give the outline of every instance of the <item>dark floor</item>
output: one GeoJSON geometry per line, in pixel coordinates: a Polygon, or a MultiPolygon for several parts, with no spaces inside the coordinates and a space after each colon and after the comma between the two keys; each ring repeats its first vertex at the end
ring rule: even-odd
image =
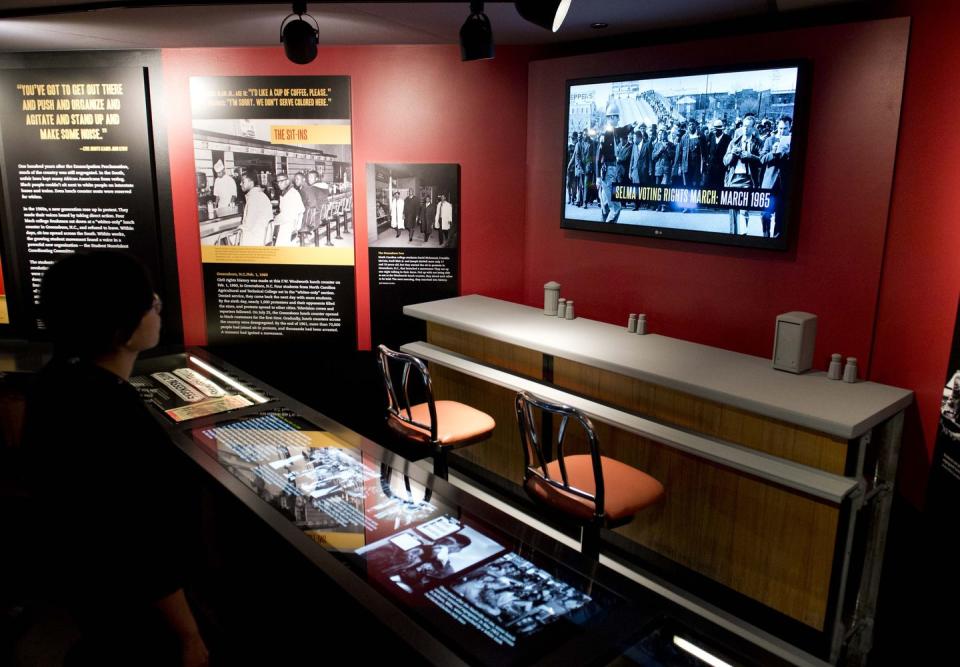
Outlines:
{"type": "MultiPolygon", "coordinates": [[[[247,664],[255,656],[264,664],[333,657],[308,643],[297,646],[296,638],[315,636],[318,627],[326,627],[325,636],[352,637],[367,652],[371,645],[368,629],[376,626],[375,619],[363,619],[363,613],[330,615],[318,610],[318,606],[277,601],[250,576],[249,563],[258,555],[272,573],[281,571],[299,583],[311,580],[310,567],[276,545],[266,533],[237,545],[219,541],[216,554],[206,554],[215,571],[202,572],[196,601],[202,621],[214,638],[216,664],[247,664]],[[223,554],[242,552],[245,558],[233,562],[223,554]],[[250,637],[275,637],[270,641],[250,642],[250,637]],[[281,651],[277,645],[293,641],[294,647],[281,651]],[[237,581],[249,584],[240,589],[237,581]]],[[[956,607],[959,590],[956,575],[956,517],[927,517],[898,498],[894,504],[870,666],[959,664],[946,658],[960,617],[956,607]]],[[[41,522],[30,520],[32,506],[16,482],[17,454],[5,451],[0,471],[0,519],[9,538],[0,549],[0,643],[0,665],[39,667],[60,665],[67,650],[79,636],[67,612],[55,602],[56,593],[44,590],[42,578],[19,545],[31,544],[30,534],[41,522]]],[[[384,425],[381,380],[372,352],[321,353],[316,347],[286,350],[282,359],[276,349],[249,347],[213,350],[228,361],[373,440],[403,449],[384,425]]],[[[225,499],[207,496],[206,509],[222,525],[245,520],[227,506],[225,499]]],[[[322,582],[312,581],[298,599],[329,600],[337,594],[322,582]]],[[[384,659],[393,659],[404,650],[386,639],[376,642],[384,659]]],[[[247,525],[226,532],[233,535],[257,533],[257,526],[247,525]]]]}

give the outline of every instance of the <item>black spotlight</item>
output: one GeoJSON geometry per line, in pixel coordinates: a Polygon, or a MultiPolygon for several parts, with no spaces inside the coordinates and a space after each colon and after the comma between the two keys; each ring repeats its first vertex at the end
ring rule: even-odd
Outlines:
{"type": "Polygon", "coordinates": [[[483,1],[470,1],[470,14],[460,30],[460,37],[461,57],[462,61],[468,61],[484,59],[490,59],[494,57],[494,45],[492,29],[489,19],[483,11],[483,1]]]}
{"type": "Polygon", "coordinates": [[[518,13],[526,20],[553,32],[557,32],[564,20],[570,7],[572,0],[517,0],[515,4],[518,13]]]}
{"type": "Polygon", "coordinates": [[[305,2],[294,2],[292,7],[293,13],[287,16],[281,24],[281,38],[287,58],[292,62],[298,64],[308,64],[316,58],[319,39],[319,27],[313,17],[308,14],[307,15],[314,23],[314,27],[302,19],[307,10],[305,2]],[[289,21],[294,16],[298,16],[295,20],[289,21]]]}

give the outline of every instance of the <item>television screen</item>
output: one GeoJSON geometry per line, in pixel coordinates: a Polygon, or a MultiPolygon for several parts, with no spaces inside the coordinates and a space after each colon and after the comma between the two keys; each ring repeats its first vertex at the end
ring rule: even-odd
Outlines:
{"type": "Polygon", "coordinates": [[[802,136],[793,132],[806,94],[804,62],[759,66],[610,77],[568,81],[562,227],[566,228],[777,249],[787,248],[792,214],[799,194],[797,183],[802,136]]]}

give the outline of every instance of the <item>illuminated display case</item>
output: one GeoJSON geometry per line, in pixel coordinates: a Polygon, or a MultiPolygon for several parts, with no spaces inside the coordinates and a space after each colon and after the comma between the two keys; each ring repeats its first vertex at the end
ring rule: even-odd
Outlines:
{"type": "Polygon", "coordinates": [[[721,656],[737,656],[731,664],[779,664],[779,660],[716,629],[718,639],[697,640],[677,619],[684,612],[668,600],[528,527],[516,518],[430,474],[425,468],[395,455],[324,416],[266,386],[201,350],[142,360],[133,378],[176,444],[220,484],[377,617],[390,620],[389,627],[431,663],[491,665],[552,664],[707,665],[673,640],[678,637],[721,656]],[[244,399],[231,403],[222,400],[230,395],[244,399]]]}

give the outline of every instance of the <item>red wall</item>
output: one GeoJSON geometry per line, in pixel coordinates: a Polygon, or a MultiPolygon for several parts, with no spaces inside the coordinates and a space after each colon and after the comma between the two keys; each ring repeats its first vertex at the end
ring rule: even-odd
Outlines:
{"type": "Polygon", "coordinates": [[[815,364],[822,369],[831,351],[859,357],[868,379],[915,390],[917,402],[907,411],[898,488],[911,503],[920,507],[935,442],[940,393],[946,374],[960,282],[960,198],[956,197],[960,135],[952,126],[960,52],[954,33],[960,22],[960,3],[901,1],[884,8],[885,15],[912,17],[711,40],[535,62],[530,67],[528,117],[528,180],[524,299],[533,306],[542,299],[541,283],[554,278],[577,303],[578,314],[614,322],[624,321],[628,312],[647,312],[652,331],[761,356],[770,355],[775,314],[790,310],[807,310],[820,315],[815,364]],[[813,87],[798,241],[787,254],[581,233],[559,229],[562,145],[555,137],[564,136],[562,98],[566,78],[749,61],[748,52],[760,60],[801,57],[812,61],[813,87]],[[909,62],[903,68],[909,32],[909,62]]]}
{"type": "Polygon", "coordinates": [[[936,436],[941,393],[946,377],[960,285],[960,135],[955,123],[960,66],[960,47],[955,30],[960,23],[960,3],[938,0],[929,2],[898,2],[895,10],[912,15],[910,49],[902,111],[901,130],[879,303],[871,377],[877,381],[907,387],[916,391],[916,408],[908,413],[900,465],[900,491],[917,505],[921,503],[936,436]]]}
{"type": "Polygon", "coordinates": [[[186,344],[204,344],[205,334],[189,94],[189,76],[238,75],[343,75],[352,76],[353,148],[355,197],[358,330],[360,348],[369,347],[368,257],[366,244],[365,163],[459,163],[461,167],[461,288],[464,293],[478,292],[510,300],[521,299],[524,198],[508,194],[519,190],[524,179],[523,136],[526,125],[526,85],[529,49],[500,47],[494,61],[461,63],[458,46],[388,46],[324,48],[310,66],[289,64],[280,48],[206,49],[168,49],[163,51],[164,98],[160,107],[165,113],[169,136],[171,181],[186,344]]]}
{"type": "Polygon", "coordinates": [[[906,53],[908,24],[905,19],[702,41],[534,62],[530,66],[529,104],[527,223],[525,299],[532,304],[542,300],[542,283],[552,279],[562,283],[564,295],[576,301],[578,315],[625,324],[629,312],[645,312],[651,331],[759,356],[771,355],[775,315],[790,310],[810,311],[819,316],[815,365],[822,368],[833,351],[868,360],[880,277],[899,116],[902,75],[906,53]],[[798,240],[787,253],[561,230],[561,168],[565,143],[556,138],[565,136],[563,99],[566,80],[572,78],[790,58],[810,59],[813,84],[798,240]]]}

